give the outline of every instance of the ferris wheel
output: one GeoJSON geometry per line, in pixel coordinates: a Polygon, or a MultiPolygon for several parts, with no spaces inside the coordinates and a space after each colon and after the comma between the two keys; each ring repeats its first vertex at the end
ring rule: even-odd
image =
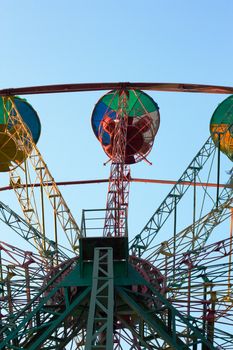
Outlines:
{"type": "Polygon", "coordinates": [[[131,167],[142,161],[149,162],[147,158],[153,146],[160,123],[159,105],[144,91],[159,91],[233,94],[233,87],[187,84],[151,83],[91,83],[42,86],[0,90],[0,172],[9,173],[10,186],[1,189],[12,189],[21,208],[21,215],[0,201],[0,219],[31,248],[26,250],[5,242],[0,242],[0,349],[51,349],[119,350],[168,349],[191,349],[196,350],[233,349],[233,280],[232,271],[233,235],[233,194],[232,189],[233,175],[230,170],[228,182],[221,184],[221,152],[233,160],[233,96],[228,97],[215,110],[210,122],[210,135],[178,179],[172,182],[173,186],[140,232],[130,239],[128,233],[128,212],[131,182],[156,182],[156,180],[133,179],[131,175],[131,167]],[[62,183],[56,182],[37,146],[40,135],[41,124],[37,113],[28,101],[17,95],[42,94],[108,90],[95,106],[91,118],[93,132],[107,156],[110,167],[106,205],[103,209],[93,209],[83,210],[79,226],[60,190],[62,183]],[[181,230],[178,222],[181,216],[186,225],[181,230]],[[217,230],[221,232],[217,236],[212,233],[217,230]]]}

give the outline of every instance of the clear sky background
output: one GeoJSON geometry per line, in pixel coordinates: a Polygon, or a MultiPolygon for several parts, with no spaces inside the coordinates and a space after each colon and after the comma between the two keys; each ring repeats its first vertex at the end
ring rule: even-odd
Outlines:
{"type": "MultiPolygon", "coordinates": [[[[128,81],[133,82],[174,82],[210,84],[232,86],[233,31],[232,26],[233,4],[232,0],[146,0],[142,1],[134,0],[97,0],[48,0],[35,1],[31,0],[2,0],[0,25],[1,41],[0,88],[5,88],[63,83],[128,81]]],[[[28,100],[38,112],[42,125],[42,131],[38,146],[53,175],[57,181],[105,178],[109,177],[109,165],[104,168],[103,164],[107,159],[91,128],[90,119],[94,105],[104,92],[26,96],[28,100]]],[[[149,156],[152,166],[145,163],[132,166],[132,177],[177,180],[209,135],[209,123],[212,113],[220,102],[228,96],[184,93],[153,93],[149,93],[160,106],[161,123],[152,152],[149,156]]],[[[169,190],[169,186],[163,186],[144,184],[132,184],[130,198],[130,236],[138,233],[169,190]]],[[[107,184],[77,187],[61,188],[75,218],[80,224],[82,208],[105,208],[107,184]]],[[[12,193],[1,193],[0,198],[13,208],[19,211],[16,201],[12,193]]],[[[3,173],[0,177],[0,187],[8,184],[8,177],[3,173]]],[[[230,161],[225,159],[223,173],[232,167],[230,161]]],[[[3,238],[6,227],[1,225],[3,238]]]]}

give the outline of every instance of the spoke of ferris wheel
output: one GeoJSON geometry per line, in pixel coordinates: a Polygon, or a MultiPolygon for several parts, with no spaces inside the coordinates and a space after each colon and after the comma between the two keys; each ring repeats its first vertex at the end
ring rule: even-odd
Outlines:
{"type": "Polygon", "coordinates": [[[43,283],[46,272],[46,267],[44,266],[42,258],[38,255],[32,252],[23,250],[4,242],[0,242],[0,281],[1,285],[0,294],[0,304],[1,324],[3,325],[7,319],[12,317],[22,306],[27,304],[33,296],[37,294],[43,283]]]}
{"type": "MultiPolygon", "coordinates": [[[[50,333],[55,328],[56,330],[59,325],[57,322],[57,316],[62,320],[68,314],[64,313],[61,313],[57,311],[55,319],[51,319],[54,315],[54,309],[49,310],[49,307],[44,307],[53,297],[60,288],[59,283],[62,282],[62,286],[67,285],[63,281],[61,282],[60,278],[69,267],[68,265],[51,280],[50,278],[48,284],[44,283],[44,287],[40,289],[40,293],[31,300],[25,308],[14,317],[9,319],[9,323],[6,322],[2,331],[8,339],[7,342],[16,338],[20,340],[22,336],[21,349],[24,343],[28,345],[27,341],[29,340],[30,347],[33,343],[33,348],[37,349],[40,344],[46,340],[50,343],[50,349],[61,349],[57,345],[57,343],[61,345],[62,338],[63,338],[63,342],[64,340],[63,331],[61,334],[61,338],[57,337],[55,344],[51,345],[54,341],[54,336],[48,339],[45,334],[41,334],[41,329],[44,329],[46,334],[48,326],[50,330],[47,334],[48,337],[50,333]],[[38,325],[33,327],[35,323],[30,321],[35,315],[38,325]],[[45,296],[45,298],[41,304],[41,296],[45,296]],[[30,333],[30,338],[26,341],[27,337],[30,333]],[[40,321],[38,321],[39,313],[40,311],[40,321]],[[19,332],[15,332],[15,328],[17,328],[19,332]],[[36,335],[31,339],[32,334],[36,335]],[[31,316],[26,312],[26,311],[30,312],[31,316]],[[38,300],[41,305],[40,307],[38,304],[38,300]],[[52,286],[56,286],[56,288],[51,288],[52,286]]],[[[183,316],[177,314],[177,312],[169,303],[164,301],[157,291],[155,299],[158,298],[177,316],[181,323],[177,323],[178,326],[183,328],[187,326],[192,328],[194,326],[181,317],[183,316]]],[[[143,312],[143,319],[149,322],[149,329],[153,334],[155,331],[155,324],[160,324],[156,315],[151,319],[148,315],[153,311],[150,310],[149,314],[147,309],[139,310],[143,312]]],[[[66,337],[65,341],[68,342],[76,332],[76,329],[72,329],[68,328],[68,337],[66,337]]],[[[140,296],[146,300],[152,297],[149,295],[140,296]]],[[[67,312],[69,308],[74,306],[66,302],[67,312]]],[[[134,294],[132,294],[129,300],[132,306],[133,299],[132,298],[134,294]]],[[[170,344],[173,339],[167,338],[170,344]]],[[[80,328],[83,324],[79,324],[80,328]]],[[[132,324],[132,332],[134,328],[132,324]]],[[[84,293],[89,293],[88,290],[84,293]]],[[[4,345],[5,343],[0,344],[4,345]]]]}
{"type": "MultiPolygon", "coordinates": [[[[14,231],[22,238],[24,239],[31,245],[38,250],[38,246],[40,246],[43,238],[41,233],[37,230],[19,215],[2,202],[0,200],[0,220],[10,227],[14,231]]],[[[60,246],[56,247],[55,242],[46,238],[47,247],[46,256],[41,256],[46,259],[46,264],[49,264],[49,261],[58,258],[58,261],[62,262],[64,259],[68,259],[68,255],[65,254],[64,250],[65,248],[60,246]]],[[[42,246],[41,249],[42,251],[42,246]]]]}
{"type": "MultiPolygon", "coordinates": [[[[17,343],[19,345],[13,349],[31,348],[29,349],[39,349],[46,341],[46,345],[50,344],[49,349],[60,349],[72,339],[72,335],[76,335],[78,330],[84,326],[81,319],[81,323],[77,322],[73,323],[75,330],[72,329],[72,325],[67,324],[68,338],[62,331],[59,338],[58,334],[55,343],[53,333],[61,326],[68,316],[72,316],[75,309],[77,318],[77,309],[80,305],[79,312],[82,315],[83,310],[87,310],[87,308],[91,287],[84,287],[77,297],[73,299],[68,297],[70,290],[70,283],[65,283],[65,280],[61,280],[61,278],[70,268],[73,262],[70,262],[51,279],[41,289],[37,296],[32,299],[31,302],[14,317],[0,329],[0,336],[3,335],[4,337],[0,344],[0,349],[4,349],[8,345],[17,343]],[[64,291],[64,295],[60,301],[56,301],[56,312],[54,312],[54,308],[47,307],[56,296],[56,294],[61,287],[64,291]],[[84,299],[87,306],[83,305],[84,299]],[[61,303],[61,308],[58,307],[61,303]]],[[[74,282],[74,278],[72,283],[77,283],[76,277],[74,282]]],[[[69,273],[66,277],[69,279],[69,273]]],[[[42,347],[44,350],[48,347],[42,347]]]]}
{"type": "MultiPolygon", "coordinates": [[[[76,268],[61,281],[61,276],[71,267],[66,265],[65,269],[61,270],[53,279],[48,282],[23,310],[5,324],[0,333],[5,336],[0,344],[0,349],[15,344],[14,349],[30,348],[31,350],[40,349],[60,349],[68,343],[75,331],[71,328],[73,323],[67,323],[68,338],[65,337],[63,325],[64,320],[76,310],[76,314],[86,310],[89,303],[90,287],[80,290],[76,298],[68,298],[70,286],[75,286],[77,282],[76,278],[71,279],[70,274],[76,277],[77,272],[76,268]],[[65,294],[61,294],[61,298],[60,303],[56,298],[56,313],[53,307],[48,307],[62,286],[65,294]],[[54,338],[54,332],[61,326],[61,332],[54,338]]],[[[184,349],[183,332],[186,328],[191,330],[190,345],[199,344],[206,344],[210,350],[214,349],[213,345],[206,338],[199,329],[201,325],[199,321],[185,317],[177,310],[157,291],[152,288],[150,284],[145,281],[146,285],[148,289],[148,293],[144,294],[132,291],[127,288],[116,287],[117,300],[122,299],[128,306],[132,314],[141,322],[145,322],[144,330],[149,329],[148,334],[143,333],[142,337],[148,345],[158,344],[157,339],[159,338],[177,349],[184,349]],[[138,303],[138,298],[142,299],[142,303],[138,303]],[[145,305],[152,305],[149,309],[145,305]],[[170,317],[163,317],[168,314],[170,317]]],[[[132,334],[137,334],[137,330],[133,325],[129,324],[132,334]]],[[[73,324],[80,327],[84,326],[81,319],[81,325],[78,321],[73,324]]]]}
{"type": "MultiPolygon", "coordinates": [[[[30,272],[34,271],[31,265],[35,263],[37,267],[41,270],[40,273],[43,274],[43,278],[40,279],[40,284],[35,296],[29,299],[31,300],[24,304],[22,302],[22,306],[18,313],[14,311],[14,315],[5,319],[10,323],[15,324],[24,318],[24,310],[31,310],[31,304],[33,304],[35,300],[39,301],[39,298],[43,296],[45,291],[50,291],[56,281],[61,280],[62,274],[69,270],[72,265],[74,261],[70,260],[61,266],[48,276],[45,275],[49,272],[45,270],[38,256],[34,254],[28,252],[24,252],[14,247],[10,246],[5,247],[6,243],[1,242],[1,248],[3,245],[6,257],[1,258],[3,265],[3,280],[6,284],[9,279],[12,280],[19,275],[19,268],[23,268],[28,267],[30,272]],[[13,254],[17,251],[17,259],[11,257],[13,252],[13,254]],[[10,274],[9,271],[8,264],[11,262],[10,269],[10,274]],[[44,283],[47,276],[47,281],[47,283],[44,283]],[[17,273],[13,273],[14,270],[17,273]]],[[[26,287],[24,282],[22,279],[22,285],[19,284],[20,281],[17,280],[15,290],[17,294],[17,287],[26,287]]],[[[31,282],[34,283],[34,275],[32,275],[31,282]]],[[[6,330],[0,328],[0,333],[2,333],[6,330]]],[[[7,322],[5,322],[5,328],[7,328],[7,322]]],[[[13,282],[11,286],[14,286],[13,282]]],[[[26,293],[24,289],[25,295],[26,293]]],[[[9,292],[9,290],[6,291],[9,292]]]]}
{"type": "MultiPolygon", "coordinates": [[[[8,97],[4,100],[10,102],[7,107],[6,103],[4,103],[6,112],[8,116],[8,122],[14,127],[14,131],[23,151],[27,156],[41,185],[41,189],[45,192],[54,211],[54,216],[60,223],[72,249],[78,253],[78,239],[80,235],[80,230],[68,207],[49,170],[32,138],[32,137],[28,129],[23,122],[21,117],[14,103],[13,98],[8,97]],[[48,182],[53,186],[47,186],[48,182]]],[[[37,212],[33,186],[30,189],[30,194],[28,188],[20,185],[25,182],[21,180],[21,176],[25,176],[27,184],[28,176],[26,165],[23,167],[22,165],[11,170],[10,175],[10,182],[15,191],[17,197],[27,220],[39,230],[45,236],[43,201],[43,191],[41,192],[42,208],[42,225],[40,222],[37,212]]],[[[45,239],[42,242],[43,250],[47,250],[45,239]]],[[[54,236],[57,237],[57,231],[54,236]]],[[[55,230],[56,232],[56,223],[55,225],[55,230]]]]}
{"type": "Polygon", "coordinates": [[[185,277],[187,283],[187,272],[192,271],[192,279],[195,279],[195,288],[201,288],[204,286],[197,281],[205,277],[207,282],[213,286],[221,288],[221,293],[225,296],[229,297],[227,301],[232,302],[231,288],[232,282],[232,265],[231,258],[233,253],[232,242],[232,238],[230,237],[221,241],[208,245],[203,249],[200,248],[188,251],[184,253],[182,252],[176,254],[176,270],[174,276],[173,265],[173,261],[172,257],[166,256],[166,258],[160,256],[156,261],[156,266],[163,275],[164,277],[164,282],[172,291],[177,290],[178,294],[183,289],[183,291],[187,290],[187,284],[183,287],[181,285],[185,277]]]}
{"type": "Polygon", "coordinates": [[[173,211],[175,207],[182,198],[186,192],[191,184],[195,181],[198,174],[201,169],[202,169],[209,158],[212,155],[216,148],[210,136],[186,169],[177,182],[163,201],[159,207],[152,216],[147,223],[141,232],[129,243],[132,253],[139,257],[143,255],[151,244],[161,228],[170,215],[173,211]],[[190,184],[190,185],[186,186],[182,183],[187,180],[190,184]]]}
{"type": "MultiPolygon", "coordinates": [[[[152,346],[154,337],[159,338],[164,340],[175,349],[183,349],[187,348],[182,338],[182,331],[186,329],[190,329],[192,333],[192,341],[190,338],[190,345],[199,344],[206,344],[210,349],[214,350],[213,346],[199,330],[200,324],[199,320],[189,319],[184,316],[176,309],[171,305],[169,301],[162,296],[159,292],[155,290],[148,283],[148,293],[136,293],[128,289],[120,287],[116,287],[117,292],[124,302],[140,317],[141,321],[145,322],[145,327],[143,330],[144,333],[147,327],[149,331],[147,335],[155,335],[151,337],[152,342],[150,342],[150,338],[148,337],[149,342],[152,346]],[[139,298],[147,300],[151,306],[149,309],[145,307],[145,304],[136,302],[135,298],[136,294],[139,298]],[[164,315],[169,315],[165,321],[164,315]]],[[[145,339],[147,338],[146,334],[143,334],[145,339]]]]}
{"type": "MultiPolygon", "coordinates": [[[[215,207],[208,213],[194,223],[189,226],[180,232],[176,234],[176,236],[169,239],[169,240],[156,245],[150,245],[150,248],[147,249],[147,257],[150,261],[154,261],[159,258],[159,256],[169,255],[175,257],[177,253],[186,252],[193,249],[198,248],[202,248],[205,244],[215,227],[231,216],[231,212],[229,209],[233,205],[232,188],[226,185],[220,194],[219,199],[219,204],[217,208],[215,207]],[[195,235],[192,234],[195,232],[195,235]]],[[[232,183],[233,173],[229,178],[228,184],[232,183]]]]}
{"type": "MultiPolygon", "coordinates": [[[[214,322],[214,328],[218,328],[219,332],[223,329],[223,325],[227,325],[228,338],[233,331],[231,319],[233,315],[232,310],[233,305],[232,290],[232,264],[231,260],[232,252],[232,237],[205,247],[205,249],[199,249],[182,254],[177,254],[175,276],[173,272],[173,260],[168,258],[157,260],[157,266],[165,278],[166,292],[166,296],[176,308],[180,310],[184,315],[194,317],[197,319],[202,319],[204,328],[208,327],[208,322],[214,322]]],[[[215,331],[215,338],[218,337],[215,331]]],[[[233,340],[231,335],[231,345],[233,340]]]]}
{"type": "MultiPolygon", "coordinates": [[[[213,261],[218,261],[221,256],[224,260],[224,252],[229,250],[229,240],[225,242],[218,242],[218,245],[216,244],[213,245],[205,248],[207,252],[203,251],[198,261],[202,262],[204,256],[209,253],[213,254],[212,258],[207,260],[210,268],[213,261]],[[213,256],[215,251],[220,256],[213,256]],[[220,250],[220,243],[222,248],[220,250]]],[[[216,344],[222,345],[222,341],[226,341],[232,345],[232,336],[228,333],[222,334],[222,330],[217,330],[216,328],[217,335],[215,336],[216,340],[216,344]]],[[[147,327],[148,337],[143,337],[142,340],[147,338],[146,342],[148,350],[152,344],[154,349],[162,349],[156,339],[150,341],[149,335],[154,333],[153,327],[147,327]]],[[[204,299],[201,298],[201,292],[199,291],[203,286],[203,283],[201,283],[198,291],[196,286],[193,287],[194,293],[194,299],[193,299],[196,304],[199,299],[199,306],[204,306],[200,301],[204,299]]],[[[182,300],[180,300],[178,296],[174,301],[174,305],[178,305],[183,314],[182,306],[182,300]]],[[[177,330],[179,333],[180,337],[187,337],[182,331],[183,327],[181,322],[177,330]]],[[[184,289],[185,290],[180,290],[180,296],[187,301],[187,295],[188,291],[184,289]],[[182,292],[184,292],[183,294],[182,296],[182,292]]],[[[50,349],[59,349],[62,347],[56,347],[56,344],[51,345],[54,340],[54,335],[49,341],[50,343],[50,349]]],[[[133,332],[131,333],[137,335],[137,330],[134,325],[129,324],[129,329],[133,332]]],[[[74,334],[73,329],[69,329],[69,333],[70,340],[74,334]]],[[[194,318],[197,311],[197,305],[196,307],[194,303],[194,318]]],[[[200,270],[196,266],[195,272],[200,274],[200,270]]],[[[218,286],[219,282],[213,281],[213,285],[218,286]]],[[[5,329],[9,328],[9,324],[5,324],[5,329]]],[[[25,318],[24,317],[22,312],[20,317],[18,314],[17,318],[21,317],[25,318]]],[[[142,296],[140,297],[151,298],[151,296],[142,296]]],[[[12,320],[9,319],[10,324],[12,327],[12,320]]],[[[57,342],[61,342],[58,336],[57,338],[57,342]]],[[[212,281],[208,281],[208,285],[210,285],[212,281]]],[[[26,328],[23,334],[27,334],[26,328]]],[[[194,281],[195,283],[196,277],[194,274],[194,281]]],[[[33,332],[36,332],[36,329],[32,329],[33,332]]],[[[174,288],[172,291],[176,292],[176,289],[174,288]]],[[[45,289],[42,293],[46,294],[45,289]]],[[[140,340],[140,331],[138,334],[140,340]]],[[[184,258],[180,255],[180,259],[184,258]]],[[[55,277],[59,279],[59,276],[55,277]]],[[[127,323],[127,319],[124,321],[127,323]]],[[[69,338],[66,339],[68,342],[69,338]]],[[[182,266],[182,262],[180,261],[180,262],[182,266]]],[[[198,282],[196,280],[196,285],[198,282]]],[[[208,273],[205,274],[208,276],[208,273]]],[[[122,335],[122,339],[124,339],[123,337],[122,335]]],[[[131,301],[132,303],[132,298],[131,301]]],[[[146,332],[146,328],[145,331],[146,332]]]]}

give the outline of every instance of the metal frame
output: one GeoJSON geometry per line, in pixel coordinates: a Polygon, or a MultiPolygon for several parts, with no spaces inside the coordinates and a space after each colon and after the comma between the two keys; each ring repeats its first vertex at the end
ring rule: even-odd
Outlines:
{"type": "Polygon", "coordinates": [[[101,348],[103,350],[108,350],[113,348],[113,321],[114,303],[113,280],[113,252],[112,248],[105,247],[101,248],[95,248],[94,253],[94,263],[93,268],[92,289],[88,316],[87,327],[87,332],[85,350],[92,350],[101,348]]]}
{"type": "MultiPolygon", "coordinates": [[[[177,235],[174,228],[174,239],[169,241],[168,245],[148,256],[147,265],[149,272],[143,269],[143,260],[139,258],[149,249],[153,249],[152,243],[157,233],[186,191],[183,182],[195,183],[197,174],[215,149],[212,141],[209,138],[160,207],[134,241],[131,247],[140,264],[131,265],[128,261],[128,254],[122,266],[123,259],[112,260],[116,247],[104,247],[94,248],[94,256],[84,261],[87,274],[93,270],[93,278],[80,274],[81,268],[74,260],[58,266],[50,280],[45,284],[33,299],[27,293],[28,303],[13,316],[11,305],[12,296],[10,279],[14,276],[10,266],[5,283],[8,295],[10,315],[0,329],[0,349],[28,350],[47,349],[62,349],[77,335],[79,339],[80,350],[84,345],[86,350],[103,349],[107,350],[121,348],[120,344],[115,345],[121,331],[126,329],[131,332],[134,347],[138,350],[143,347],[152,350],[169,348],[180,350],[192,349],[215,350],[214,337],[215,325],[212,318],[206,319],[207,303],[203,306],[202,322],[193,317],[187,304],[187,312],[180,312],[171,304],[170,297],[176,293],[176,281],[181,287],[184,277],[189,288],[188,301],[191,302],[191,277],[200,271],[193,268],[191,263],[197,261],[197,252],[192,251],[185,261],[189,269],[182,268],[183,260],[179,261],[180,273],[178,277],[173,273],[176,266],[175,255],[187,250],[194,241],[203,246],[211,231],[222,219],[231,202],[232,189],[224,189],[218,199],[219,205],[203,219],[195,224],[208,227],[203,233],[195,229],[196,238],[189,227],[183,235],[177,235]],[[167,258],[172,258],[173,281],[163,289],[154,287],[153,278],[164,278],[155,271],[159,264],[160,254],[167,264],[167,258]],[[192,236],[192,240],[183,242],[183,237],[192,236]],[[150,259],[154,260],[154,269],[150,268],[150,259]],[[179,245],[179,249],[174,249],[175,239],[179,245]]],[[[122,230],[121,223],[126,221],[127,215],[130,176],[128,176],[129,168],[124,164],[127,126],[127,91],[122,89],[119,107],[119,121],[114,142],[113,160],[109,182],[109,187],[104,235],[108,235],[110,227],[114,227],[109,239],[127,239],[127,230],[122,230]],[[119,217],[115,214],[122,209],[119,217]]],[[[17,136],[27,153],[41,186],[41,197],[43,209],[43,189],[48,196],[53,208],[55,216],[59,219],[71,245],[75,250],[80,236],[80,232],[42,158],[11,99],[9,119],[13,126],[18,125],[17,136]],[[69,236],[70,229],[74,235],[69,236]]],[[[22,185],[22,179],[12,171],[12,184],[30,223],[34,224],[32,211],[28,190],[29,186],[22,185]]],[[[203,293],[205,302],[210,304],[209,315],[215,314],[216,294],[212,288],[214,284],[204,274],[200,277],[205,279],[203,293]],[[207,300],[208,292],[211,297],[207,300]]],[[[45,235],[44,221],[41,226],[37,216],[34,223],[40,234],[35,236],[35,241],[44,254],[50,244],[45,235]]],[[[25,271],[25,285],[28,292],[30,270],[27,265],[22,265],[25,271]]],[[[230,269],[228,269],[228,296],[231,283],[230,269]]],[[[27,178],[27,168],[21,168],[27,178]]],[[[90,247],[84,237],[86,249],[90,247]]],[[[230,255],[232,248],[232,237],[230,243],[230,255]]],[[[220,247],[215,247],[219,253],[220,247]]]]}
{"type": "Polygon", "coordinates": [[[128,233],[124,229],[124,223],[127,215],[129,198],[130,176],[130,166],[125,164],[125,157],[127,137],[128,118],[127,111],[128,101],[127,91],[123,90],[116,91],[119,93],[119,109],[116,116],[112,156],[107,198],[107,203],[106,208],[107,208],[105,224],[103,235],[106,236],[124,236],[128,233]]]}
{"type": "Polygon", "coordinates": [[[5,348],[17,350],[26,349],[30,350],[41,349],[55,349],[64,349],[64,346],[77,334],[78,334],[84,325],[82,321],[78,322],[78,318],[82,317],[83,311],[85,314],[86,306],[88,302],[87,298],[91,291],[91,287],[81,288],[73,297],[71,291],[71,287],[77,285],[77,281],[72,277],[72,284],[69,277],[75,270],[72,269],[73,261],[70,261],[54,276],[44,288],[17,314],[9,319],[9,322],[4,325],[0,331],[0,336],[4,339],[0,344],[0,350],[5,348]],[[72,320],[74,313],[77,320],[76,323],[68,321],[69,316],[72,320]],[[68,274],[62,281],[63,274],[68,274]],[[63,291],[62,298],[59,291],[63,291]]]}
{"type": "Polygon", "coordinates": [[[209,158],[212,155],[216,148],[210,136],[189,165],[158,208],[138,235],[136,235],[134,239],[130,241],[130,249],[134,255],[136,255],[139,257],[143,255],[151,244],[161,228],[166,221],[190,186],[194,181],[198,173],[202,169],[209,158]],[[182,183],[186,181],[190,183],[186,186],[182,183]]]}
{"type": "MultiPolygon", "coordinates": [[[[8,97],[4,99],[4,107],[8,117],[8,124],[10,123],[13,127],[21,148],[24,151],[32,166],[36,175],[36,179],[35,183],[39,182],[41,190],[42,220],[42,225],[37,212],[36,204],[34,200],[34,187],[30,185],[31,186],[20,185],[29,182],[27,167],[25,162],[19,167],[12,169],[10,173],[10,182],[15,192],[27,221],[37,229],[43,235],[41,255],[47,248],[45,237],[44,215],[43,192],[44,190],[53,209],[55,218],[57,218],[60,223],[73,250],[78,254],[78,239],[80,235],[80,230],[65,201],[60,191],[38,149],[34,142],[28,129],[25,125],[15,105],[13,98],[8,97]],[[25,177],[25,181],[21,180],[25,177]]],[[[55,244],[58,244],[57,240],[56,223],[55,226],[55,244]]]]}
{"type": "MultiPolygon", "coordinates": [[[[38,246],[42,249],[41,243],[43,238],[41,232],[37,231],[34,226],[31,225],[19,215],[2,202],[0,200],[0,220],[3,222],[19,235],[19,236],[25,240],[31,245],[37,249],[38,249],[38,246]]],[[[47,248],[46,255],[42,256],[46,259],[46,266],[53,262],[53,260],[58,258],[58,261],[62,262],[68,259],[68,256],[61,247],[55,245],[55,242],[46,238],[47,248]]]]}

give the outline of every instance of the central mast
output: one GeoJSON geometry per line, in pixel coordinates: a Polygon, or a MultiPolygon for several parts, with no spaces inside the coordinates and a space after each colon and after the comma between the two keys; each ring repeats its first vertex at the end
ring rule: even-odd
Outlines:
{"type": "Polygon", "coordinates": [[[143,91],[123,88],[119,90],[113,90],[106,94],[99,100],[94,109],[92,115],[92,127],[94,132],[104,151],[109,158],[111,163],[106,209],[106,214],[104,220],[103,237],[127,237],[127,221],[129,198],[130,176],[130,165],[145,160],[151,150],[159,125],[159,109],[157,104],[147,95],[143,91]]]}
{"type": "Polygon", "coordinates": [[[112,148],[112,157],[107,199],[105,224],[104,227],[104,236],[113,236],[117,237],[127,236],[126,226],[128,207],[129,192],[130,170],[130,166],[125,163],[127,139],[128,117],[128,101],[129,93],[125,90],[121,90],[119,93],[119,99],[118,110],[116,114],[114,133],[112,148]]]}

